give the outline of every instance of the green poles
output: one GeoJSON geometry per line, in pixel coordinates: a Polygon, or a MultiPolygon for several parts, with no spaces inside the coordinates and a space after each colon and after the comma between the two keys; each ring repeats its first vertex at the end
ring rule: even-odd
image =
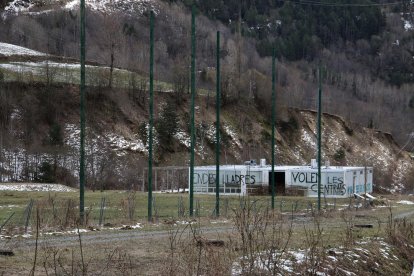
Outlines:
{"type": "Polygon", "coordinates": [[[221,32],[217,31],[217,36],[216,59],[217,65],[216,70],[216,200],[215,213],[218,218],[220,214],[219,194],[220,194],[219,188],[220,166],[220,109],[220,33],[221,32]]]}
{"type": "Polygon", "coordinates": [[[272,191],[271,206],[273,210],[275,207],[275,176],[274,172],[275,162],[275,85],[276,77],[275,54],[275,50],[273,47],[272,56],[272,107],[271,116],[272,134],[271,145],[272,149],[271,153],[272,157],[271,172],[272,177],[271,178],[271,193],[272,191]]]}
{"type": "Polygon", "coordinates": [[[151,11],[150,16],[150,85],[149,89],[150,94],[149,109],[150,116],[149,121],[149,150],[148,155],[149,153],[148,162],[148,221],[152,222],[152,158],[153,152],[152,154],[153,140],[153,71],[154,49],[154,13],[155,12],[151,11]]]}
{"type": "Polygon", "coordinates": [[[80,221],[82,225],[84,222],[84,200],[85,178],[85,116],[85,0],[81,0],[80,3],[80,61],[81,65],[80,70],[80,165],[79,176],[80,186],[80,204],[79,208],[80,214],[80,221]]]}
{"type": "Polygon", "coordinates": [[[318,105],[317,132],[317,143],[318,151],[317,149],[318,175],[318,211],[320,211],[321,207],[321,124],[322,104],[322,86],[321,77],[322,77],[321,73],[321,69],[319,66],[318,75],[319,80],[318,97],[318,105]]]}
{"type": "Polygon", "coordinates": [[[194,200],[193,196],[194,176],[194,159],[195,137],[195,113],[194,109],[195,99],[195,45],[195,7],[193,3],[192,9],[191,30],[191,142],[190,165],[190,185],[189,189],[190,203],[190,216],[193,216],[193,211],[194,207],[193,204],[194,200]]]}

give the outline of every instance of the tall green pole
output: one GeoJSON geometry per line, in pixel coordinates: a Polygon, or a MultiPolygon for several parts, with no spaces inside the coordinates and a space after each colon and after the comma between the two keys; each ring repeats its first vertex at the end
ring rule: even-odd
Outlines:
{"type": "Polygon", "coordinates": [[[194,109],[195,101],[195,92],[196,94],[195,87],[195,7],[193,3],[192,9],[191,32],[191,140],[190,173],[190,192],[189,190],[190,196],[190,216],[193,216],[193,212],[194,208],[193,204],[194,200],[193,196],[194,180],[194,159],[195,137],[195,113],[194,109]]]}
{"type": "Polygon", "coordinates": [[[81,65],[80,80],[80,168],[79,172],[80,188],[80,204],[79,208],[80,214],[80,221],[82,225],[84,222],[84,200],[85,178],[85,0],[80,0],[80,61],[81,65]]]}
{"type": "Polygon", "coordinates": [[[275,162],[275,87],[276,75],[275,54],[275,50],[273,47],[272,56],[272,112],[271,117],[272,133],[271,145],[272,149],[272,156],[271,173],[272,171],[271,184],[272,193],[271,206],[273,210],[275,207],[275,176],[274,172],[275,162]]]}
{"type": "Polygon", "coordinates": [[[150,16],[150,85],[149,89],[150,94],[149,109],[150,116],[149,121],[149,144],[148,171],[148,221],[152,222],[152,165],[153,151],[152,153],[153,147],[153,71],[154,49],[154,13],[155,12],[151,11],[150,16]]]}
{"type": "Polygon", "coordinates": [[[321,67],[319,67],[318,74],[319,81],[318,96],[318,109],[317,130],[317,144],[318,149],[317,152],[318,172],[318,211],[320,211],[321,207],[321,124],[322,104],[322,94],[321,67]]]}
{"type": "Polygon", "coordinates": [[[220,33],[221,32],[217,31],[217,36],[216,59],[217,65],[216,70],[216,200],[215,213],[217,217],[220,215],[220,207],[219,198],[220,190],[219,192],[220,163],[220,108],[220,54],[220,33]]]}

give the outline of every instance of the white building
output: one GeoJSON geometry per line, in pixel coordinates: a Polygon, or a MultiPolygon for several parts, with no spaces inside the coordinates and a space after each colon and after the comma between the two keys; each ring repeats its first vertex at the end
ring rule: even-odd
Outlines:
{"type": "MultiPolygon", "coordinates": [[[[244,195],[256,193],[262,194],[271,192],[271,184],[272,170],[270,165],[266,165],[264,160],[261,160],[261,166],[254,163],[247,165],[221,165],[219,179],[220,194],[235,194],[244,195]]],[[[373,171],[372,167],[351,167],[321,166],[321,195],[327,197],[339,197],[343,198],[352,196],[358,194],[372,193],[373,187],[373,171]]],[[[276,195],[287,194],[298,194],[310,197],[317,197],[318,170],[314,161],[312,166],[275,166],[275,171],[274,175],[275,179],[276,195]]],[[[215,194],[216,190],[216,166],[199,166],[194,168],[194,193],[215,194]]]]}

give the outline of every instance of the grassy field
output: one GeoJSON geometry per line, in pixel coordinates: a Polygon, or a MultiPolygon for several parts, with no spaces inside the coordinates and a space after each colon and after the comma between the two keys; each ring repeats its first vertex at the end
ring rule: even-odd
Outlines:
{"type": "MultiPolygon", "coordinates": [[[[11,214],[16,213],[8,224],[17,226],[26,219],[31,199],[33,202],[32,212],[39,206],[45,219],[56,216],[62,217],[67,216],[73,217],[77,215],[79,202],[79,192],[29,192],[1,191],[0,196],[0,222],[5,221],[11,214]]],[[[116,225],[147,220],[147,193],[138,192],[112,191],[97,192],[87,191],[85,195],[85,205],[89,224],[97,225],[101,215],[101,206],[104,197],[105,203],[102,217],[105,223],[110,223],[116,225]]],[[[189,194],[182,194],[153,193],[153,216],[159,220],[183,217],[188,217],[189,211],[189,194]]],[[[276,197],[275,209],[282,212],[299,212],[316,210],[317,200],[303,197],[285,197],[276,197]]],[[[200,217],[214,217],[215,195],[195,195],[194,202],[195,209],[194,213],[200,217]]],[[[241,200],[238,196],[222,196],[220,203],[220,212],[222,216],[227,217],[232,215],[234,209],[240,208],[241,200]]],[[[322,200],[322,206],[328,210],[345,208],[350,204],[348,199],[329,200],[322,200]]],[[[247,199],[255,204],[258,208],[270,206],[270,196],[252,196],[247,199]]]]}
{"type": "MultiPolygon", "coordinates": [[[[370,207],[360,206],[355,200],[343,199],[322,199],[322,213],[316,212],[316,199],[300,197],[277,197],[275,212],[269,211],[270,196],[245,197],[221,196],[221,218],[214,217],[215,195],[195,195],[195,201],[199,217],[195,218],[193,227],[179,221],[188,221],[188,194],[154,194],[155,202],[153,215],[157,218],[154,223],[147,223],[147,193],[131,193],[123,191],[85,192],[85,199],[88,215],[88,225],[98,227],[101,199],[106,197],[105,222],[112,224],[104,231],[92,231],[82,234],[83,248],[75,234],[42,235],[42,243],[34,254],[34,242],[36,234],[36,210],[39,210],[40,232],[71,230],[76,229],[75,221],[78,216],[78,193],[19,192],[0,192],[0,218],[2,223],[13,212],[16,212],[9,226],[4,228],[2,234],[12,236],[2,240],[3,244],[13,249],[16,255],[12,257],[0,257],[0,274],[9,275],[29,274],[35,264],[36,275],[230,275],[269,275],[269,268],[249,264],[259,262],[262,254],[264,259],[274,258],[270,250],[276,249],[282,257],[273,260],[281,269],[288,267],[296,272],[325,271],[326,275],[354,275],[343,272],[339,273],[334,266],[359,275],[385,275],[393,271],[395,275],[403,275],[412,269],[413,236],[411,237],[414,214],[413,205],[398,203],[402,200],[412,201],[411,196],[380,196],[370,207]],[[29,238],[22,235],[28,204],[33,199],[32,216],[29,222],[29,238]],[[224,240],[225,247],[199,247],[199,240],[224,240]],[[127,231],[116,231],[112,226],[133,225],[140,222],[143,228],[127,231]],[[239,274],[230,271],[237,260],[246,272],[239,274]],[[184,216],[179,215],[179,207],[184,208],[184,216]],[[356,225],[368,225],[370,228],[360,228],[356,225]],[[301,254],[305,256],[303,260],[296,260],[301,254]],[[55,238],[63,243],[57,245],[55,238]],[[244,255],[246,262],[239,260],[244,255]]],[[[283,276],[287,271],[280,270],[283,276]]]]}
{"type": "MultiPolygon", "coordinates": [[[[49,62],[42,61],[40,62],[0,62],[0,72],[3,72],[4,81],[12,81],[24,83],[29,83],[44,82],[57,83],[73,85],[80,85],[80,68],[79,64],[73,63],[67,63],[49,62]]],[[[113,81],[112,86],[115,88],[126,89],[134,87],[140,87],[142,83],[148,90],[148,77],[135,72],[122,69],[115,68],[113,72],[113,81]]],[[[86,65],[86,85],[93,87],[107,87],[109,82],[110,68],[105,66],[86,65]]],[[[167,92],[173,91],[174,84],[155,79],[154,82],[154,91],[167,92]]],[[[207,96],[209,92],[208,90],[199,88],[196,92],[200,95],[207,96]]]]}

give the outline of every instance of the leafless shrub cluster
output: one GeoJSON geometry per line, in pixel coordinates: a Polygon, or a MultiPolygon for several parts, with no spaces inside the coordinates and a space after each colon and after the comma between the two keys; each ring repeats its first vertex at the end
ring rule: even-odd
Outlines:
{"type": "MultiPolygon", "coordinates": [[[[49,194],[49,196],[47,199],[38,201],[36,203],[36,209],[42,214],[40,218],[41,230],[56,229],[62,230],[70,228],[72,229],[79,224],[79,215],[77,207],[76,209],[78,203],[72,199],[60,200],[57,199],[56,195],[49,194]]],[[[85,210],[85,225],[88,225],[89,221],[90,214],[92,211],[92,207],[90,207],[85,210]]],[[[32,225],[36,225],[36,223],[32,221],[32,225]]],[[[37,218],[33,217],[33,219],[37,218]]]]}
{"type": "Polygon", "coordinates": [[[242,255],[239,262],[241,274],[252,274],[266,272],[274,275],[281,272],[279,268],[286,252],[292,235],[292,225],[284,221],[279,213],[272,211],[269,206],[259,205],[257,201],[252,201],[248,198],[244,198],[240,200],[240,208],[234,209],[234,220],[237,232],[234,241],[236,248],[242,255]]]}
{"type": "Polygon", "coordinates": [[[136,267],[136,261],[122,248],[117,247],[103,252],[104,253],[96,253],[100,256],[92,255],[88,255],[85,251],[91,248],[84,245],[82,239],[81,233],[79,230],[80,223],[76,222],[78,241],[70,247],[64,247],[58,244],[49,243],[48,240],[42,240],[42,243],[39,242],[39,236],[44,219],[41,207],[37,207],[35,219],[36,220],[35,237],[35,246],[33,254],[33,265],[28,275],[46,274],[44,275],[120,275],[136,275],[136,271],[132,270],[136,267]]]}
{"type": "Polygon", "coordinates": [[[414,225],[412,221],[408,221],[406,217],[402,218],[393,218],[393,214],[390,208],[390,213],[386,229],[387,234],[387,238],[390,244],[394,245],[396,252],[399,256],[401,260],[405,261],[407,266],[412,266],[414,259],[414,225]]]}
{"type": "Polygon", "coordinates": [[[183,229],[171,229],[169,237],[169,246],[167,262],[162,272],[163,275],[227,275],[231,274],[231,270],[234,254],[231,243],[224,244],[224,241],[211,241],[200,231],[199,227],[190,224],[183,229]]]}
{"type": "Polygon", "coordinates": [[[163,272],[164,275],[228,275],[232,274],[245,275],[277,274],[283,272],[280,268],[285,260],[285,257],[292,233],[292,225],[283,220],[279,213],[272,211],[269,207],[244,197],[240,202],[240,207],[233,210],[234,215],[235,231],[229,235],[219,236],[215,239],[211,239],[207,233],[203,233],[198,227],[190,224],[183,230],[171,230],[169,237],[168,261],[163,272]]]}
{"type": "Polygon", "coordinates": [[[305,257],[304,261],[301,265],[301,270],[309,273],[312,275],[316,275],[318,271],[320,271],[326,257],[326,236],[322,227],[320,217],[314,215],[313,220],[313,224],[311,228],[304,227],[304,233],[305,241],[304,245],[307,250],[305,252],[305,257]]]}
{"type": "MultiPolygon", "coordinates": [[[[201,228],[201,222],[190,221],[183,227],[171,225],[166,245],[167,249],[162,255],[164,260],[162,269],[156,273],[163,275],[286,275],[292,273],[303,273],[307,275],[315,275],[322,273],[329,275],[344,275],[353,272],[363,275],[395,273],[400,274],[411,270],[414,253],[414,228],[412,223],[406,219],[394,218],[391,210],[385,229],[385,238],[374,237],[361,239],[360,230],[355,228],[357,210],[351,209],[326,216],[322,213],[314,213],[298,219],[298,213],[283,214],[273,210],[266,204],[248,198],[240,198],[239,205],[233,212],[234,231],[224,234],[214,233],[208,228],[201,228]],[[331,219],[341,225],[342,229],[331,231],[330,226],[331,219]]],[[[86,253],[91,251],[90,247],[83,243],[81,235],[78,230],[78,241],[67,248],[44,240],[38,243],[40,229],[49,221],[44,216],[45,205],[54,203],[43,203],[35,206],[36,213],[33,217],[35,227],[33,231],[36,243],[30,275],[41,273],[48,275],[134,275],[141,273],[138,266],[139,261],[127,252],[125,248],[119,247],[108,249],[93,255],[86,253]]],[[[45,201],[53,202],[53,197],[45,201]]],[[[76,229],[80,225],[74,221],[76,229]]]]}
{"type": "Polygon", "coordinates": [[[135,216],[136,204],[137,206],[136,197],[136,191],[132,190],[128,190],[127,193],[126,198],[122,199],[121,204],[121,208],[127,219],[128,218],[131,222],[134,218],[135,216]]]}
{"type": "Polygon", "coordinates": [[[117,247],[113,249],[105,251],[101,257],[103,259],[99,261],[97,256],[87,256],[84,252],[88,247],[82,246],[82,239],[80,233],[78,235],[78,245],[70,248],[62,248],[58,246],[52,246],[45,244],[38,248],[35,252],[35,257],[38,261],[34,263],[32,270],[45,275],[130,275],[136,275],[136,266],[136,260],[131,257],[124,249],[117,247]]]}

